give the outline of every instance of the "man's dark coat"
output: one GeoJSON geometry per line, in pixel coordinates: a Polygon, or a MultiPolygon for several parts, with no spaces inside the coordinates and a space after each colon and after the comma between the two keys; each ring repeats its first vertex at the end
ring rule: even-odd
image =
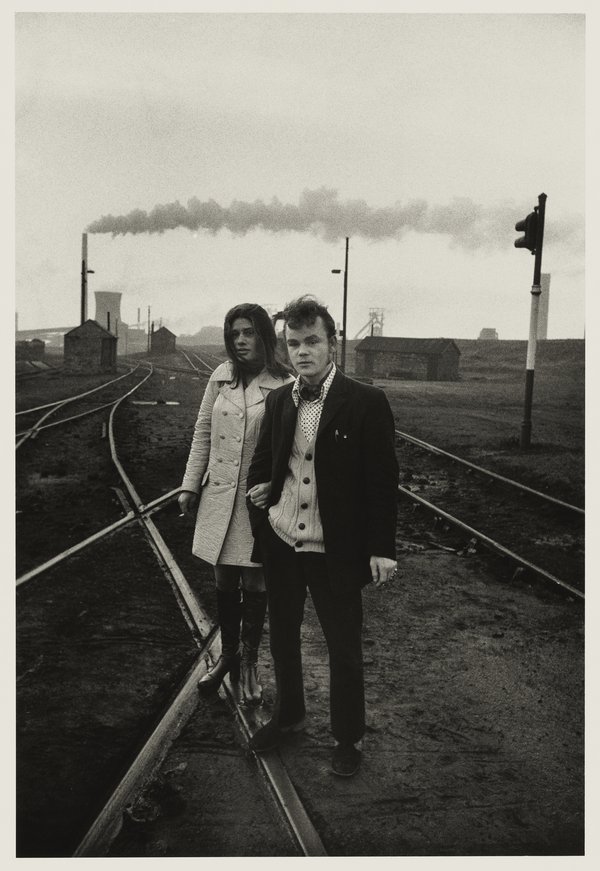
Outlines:
{"type": "MultiPolygon", "coordinates": [[[[372,579],[368,559],[373,555],[396,560],[395,541],[397,510],[398,465],[395,450],[394,418],[383,390],[350,379],[337,370],[324,403],[316,438],[315,465],[318,504],[323,527],[325,551],[332,585],[340,591],[349,583],[364,585],[372,579]]],[[[288,468],[297,419],[297,410],[292,397],[293,382],[271,392],[266,399],[264,416],[255,452],[248,474],[248,490],[256,484],[271,481],[269,507],[279,501],[288,468]]],[[[267,509],[258,509],[248,500],[251,527],[256,541],[251,560],[261,562],[259,536],[260,526],[267,521],[267,509]]]]}

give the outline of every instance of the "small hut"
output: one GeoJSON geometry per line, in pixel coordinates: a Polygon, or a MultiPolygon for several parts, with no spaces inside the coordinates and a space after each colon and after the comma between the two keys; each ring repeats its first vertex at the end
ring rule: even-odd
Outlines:
{"type": "Polygon", "coordinates": [[[165,327],[160,327],[159,329],[151,333],[151,354],[164,355],[176,352],[176,338],[175,334],[165,327]]]}
{"type": "Polygon", "coordinates": [[[116,373],[117,338],[94,320],[89,319],[79,326],[66,333],[64,337],[64,368],[73,372],[100,373],[116,373]]]}
{"type": "Polygon", "coordinates": [[[442,338],[435,339],[371,336],[362,340],[355,348],[355,365],[356,375],[361,377],[408,380],[455,381],[459,379],[459,365],[460,351],[453,340],[442,338]]]}

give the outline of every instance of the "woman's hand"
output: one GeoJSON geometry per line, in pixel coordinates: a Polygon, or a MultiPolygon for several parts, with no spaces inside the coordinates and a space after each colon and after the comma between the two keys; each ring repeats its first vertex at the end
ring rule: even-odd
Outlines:
{"type": "Polygon", "coordinates": [[[191,491],[182,491],[178,497],[178,502],[182,515],[192,519],[195,515],[198,501],[198,494],[191,491]]]}
{"type": "Polygon", "coordinates": [[[251,488],[246,494],[250,499],[253,505],[258,508],[262,509],[267,507],[269,497],[271,489],[271,481],[268,482],[260,483],[251,488]]]}

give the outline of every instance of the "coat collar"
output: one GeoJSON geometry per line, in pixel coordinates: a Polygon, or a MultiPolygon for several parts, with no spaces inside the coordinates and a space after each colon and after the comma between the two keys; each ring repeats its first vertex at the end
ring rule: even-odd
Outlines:
{"type": "MultiPolygon", "coordinates": [[[[285,381],[272,375],[266,370],[262,370],[252,381],[245,391],[241,381],[234,387],[231,381],[222,385],[221,391],[228,399],[242,410],[248,407],[264,401],[267,392],[280,387],[285,383],[285,381]]],[[[230,378],[233,376],[233,370],[229,369],[231,373],[230,378]]]]}
{"type": "MultiPolygon", "coordinates": [[[[347,380],[338,367],[324,402],[317,432],[317,438],[326,427],[331,423],[338,411],[347,401],[347,380]]],[[[282,411],[282,425],[284,432],[294,431],[297,418],[297,409],[292,396],[292,384],[286,393],[282,411]]]]}

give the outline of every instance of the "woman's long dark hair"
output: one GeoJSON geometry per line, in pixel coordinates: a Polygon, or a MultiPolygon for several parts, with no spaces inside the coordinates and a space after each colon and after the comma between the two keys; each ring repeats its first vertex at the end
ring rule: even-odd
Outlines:
{"type": "Polygon", "coordinates": [[[266,310],[256,303],[243,303],[235,306],[226,313],[224,325],[224,341],[226,350],[233,367],[234,376],[233,383],[237,385],[245,372],[252,368],[238,359],[236,355],[232,338],[232,326],[234,321],[239,318],[244,318],[250,320],[256,333],[259,351],[262,351],[263,363],[262,367],[266,368],[269,373],[275,377],[284,378],[289,374],[289,370],[277,357],[277,339],[273,323],[266,310]]]}

